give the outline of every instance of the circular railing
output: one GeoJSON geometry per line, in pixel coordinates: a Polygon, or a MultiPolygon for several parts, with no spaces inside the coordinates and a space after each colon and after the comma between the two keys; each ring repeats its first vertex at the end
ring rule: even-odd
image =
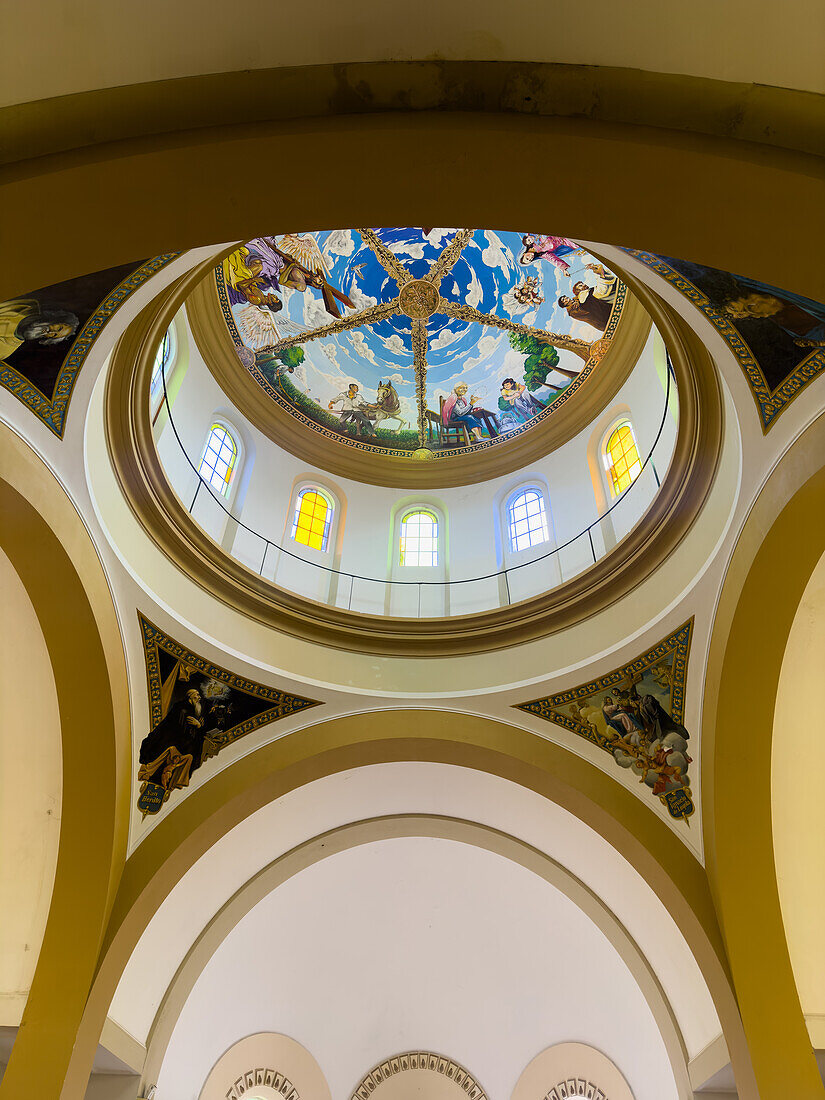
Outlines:
{"type": "Polygon", "coordinates": [[[327,587],[314,582],[289,586],[289,590],[308,589],[312,598],[352,611],[367,610],[374,614],[382,607],[387,615],[439,617],[485,610],[510,604],[553,588],[593,565],[613,548],[617,541],[613,525],[615,516],[632,517],[623,534],[628,533],[643,514],[635,505],[644,473],[650,467],[658,491],[661,481],[654,459],[663,436],[675,374],[668,354],[663,409],[656,436],[634,481],[599,517],[572,537],[540,554],[491,572],[470,577],[427,580],[370,577],[310,560],[251,527],[235,515],[204,478],[186,450],[174,420],[168,396],[165,363],[161,367],[163,400],[174,437],[186,462],[196,476],[196,486],[188,511],[192,518],[203,490],[237,527],[260,541],[260,564],[253,569],[262,577],[275,558],[287,557],[318,578],[325,576],[330,581],[327,587]],[[525,576],[540,570],[542,583],[533,591],[525,576]],[[546,584],[550,564],[557,564],[557,576],[553,584],[546,584]],[[474,585],[484,589],[472,595],[469,587],[474,585]],[[319,595],[323,586],[329,590],[326,595],[319,595]]]}

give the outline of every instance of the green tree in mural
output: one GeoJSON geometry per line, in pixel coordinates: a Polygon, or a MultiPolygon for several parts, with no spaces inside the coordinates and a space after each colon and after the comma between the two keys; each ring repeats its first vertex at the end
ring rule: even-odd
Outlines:
{"type": "Polygon", "coordinates": [[[305,354],[302,348],[298,346],[293,346],[274,354],[270,352],[259,353],[257,357],[257,364],[261,372],[271,384],[275,385],[279,384],[280,378],[285,372],[292,373],[304,360],[305,354]]]}
{"type": "Polygon", "coordinates": [[[551,344],[543,342],[533,335],[511,332],[509,338],[510,345],[515,349],[526,356],[524,367],[524,381],[529,391],[534,391],[540,387],[545,386],[556,388],[546,381],[548,374],[559,365],[559,354],[551,344]]]}

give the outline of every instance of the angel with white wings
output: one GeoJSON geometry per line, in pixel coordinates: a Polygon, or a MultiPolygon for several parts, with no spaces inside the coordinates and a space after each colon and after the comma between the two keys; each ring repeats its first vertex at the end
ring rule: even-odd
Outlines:
{"type": "Polygon", "coordinates": [[[280,285],[305,293],[310,288],[321,291],[327,312],[336,318],[342,317],[338,301],[351,308],[355,306],[349,297],[331,285],[328,280],[329,269],[314,237],[309,234],[297,234],[289,233],[283,235],[278,245],[272,238],[265,238],[266,242],[284,262],[284,268],[277,274],[280,285]]]}

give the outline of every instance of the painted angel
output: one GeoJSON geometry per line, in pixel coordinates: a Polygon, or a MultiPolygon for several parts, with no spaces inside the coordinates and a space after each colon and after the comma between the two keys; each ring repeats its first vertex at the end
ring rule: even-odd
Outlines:
{"type": "Polygon", "coordinates": [[[278,245],[270,238],[266,239],[273,251],[283,259],[284,266],[278,277],[279,284],[304,293],[311,288],[321,291],[327,312],[336,318],[341,318],[341,312],[338,301],[351,308],[355,307],[350,298],[333,286],[328,281],[329,269],[314,237],[310,234],[297,234],[289,233],[283,235],[278,245]]]}

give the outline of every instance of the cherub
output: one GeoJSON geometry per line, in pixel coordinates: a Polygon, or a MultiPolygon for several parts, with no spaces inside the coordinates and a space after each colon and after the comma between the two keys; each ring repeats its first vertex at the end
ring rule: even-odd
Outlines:
{"type": "Polygon", "coordinates": [[[522,305],[537,307],[545,301],[545,297],[538,293],[539,287],[539,281],[537,276],[527,276],[522,283],[513,288],[513,298],[522,305]]]}

